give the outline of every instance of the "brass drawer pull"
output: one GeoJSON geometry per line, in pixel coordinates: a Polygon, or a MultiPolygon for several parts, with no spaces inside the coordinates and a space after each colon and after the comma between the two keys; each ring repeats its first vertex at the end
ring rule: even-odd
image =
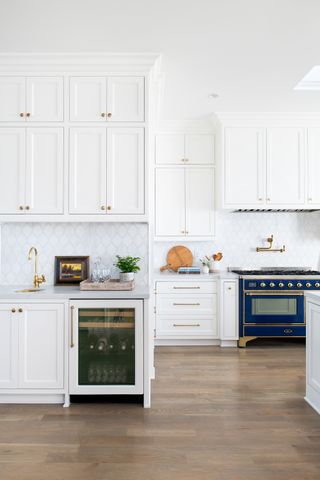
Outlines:
{"type": "Polygon", "coordinates": [[[174,286],[173,289],[200,289],[200,286],[174,286]]]}
{"type": "Polygon", "coordinates": [[[174,327],[200,327],[200,324],[198,323],[196,324],[173,324],[174,327]]]}
{"type": "Polygon", "coordinates": [[[200,306],[200,303],[173,303],[174,306],[200,306]]]}
{"type": "Polygon", "coordinates": [[[20,115],[20,117],[24,117],[26,115],[22,112],[18,115],[20,115]]]}
{"type": "Polygon", "coordinates": [[[110,118],[112,117],[112,113],[108,112],[110,113],[107,113],[107,117],[110,118]]]}
{"type": "Polygon", "coordinates": [[[74,311],[75,307],[73,306],[71,306],[71,332],[70,347],[73,348],[74,346],[74,332],[73,334],[74,326],[74,311]]]}
{"type": "Polygon", "coordinates": [[[15,307],[14,309],[13,307],[11,310],[12,313],[15,313],[16,311],[15,307]]]}
{"type": "Polygon", "coordinates": [[[20,308],[18,309],[19,313],[22,313],[24,311],[22,310],[24,309],[20,308]]]}

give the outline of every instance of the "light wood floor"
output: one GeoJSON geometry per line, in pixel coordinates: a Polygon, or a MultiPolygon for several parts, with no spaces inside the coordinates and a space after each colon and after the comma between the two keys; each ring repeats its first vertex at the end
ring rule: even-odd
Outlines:
{"type": "Polygon", "coordinates": [[[262,345],[249,345],[247,349],[221,349],[217,347],[187,348],[158,348],[156,355],[157,378],[153,387],[153,408],[148,411],[137,405],[73,405],[69,410],[57,406],[0,406],[0,476],[2,480],[223,480],[320,480],[320,417],[304,401],[304,346],[300,344],[266,342],[262,345]]]}

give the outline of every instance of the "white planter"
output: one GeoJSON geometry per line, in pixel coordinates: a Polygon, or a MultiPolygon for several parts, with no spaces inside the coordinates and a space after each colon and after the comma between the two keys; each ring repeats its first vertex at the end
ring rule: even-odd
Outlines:
{"type": "Polygon", "coordinates": [[[120,282],[126,282],[134,280],[134,272],[132,272],[126,273],[120,272],[120,282]]]}

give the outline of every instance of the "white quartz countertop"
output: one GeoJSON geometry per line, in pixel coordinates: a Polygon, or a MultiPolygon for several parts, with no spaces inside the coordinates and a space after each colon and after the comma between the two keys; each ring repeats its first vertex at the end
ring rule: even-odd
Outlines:
{"type": "Polygon", "coordinates": [[[203,281],[225,279],[236,279],[240,276],[232,272],[226,271],[218,271],[213,273],[205,274],[202,273],[198,274],[179,274],[175,272],[166,271],[162,272],[156,271],[154,274],[154,280],[160,280],[169,281],[180,280],[178,281],[184,280],[203,281]]]}
{"type": "Polygon", "coordinates": [[[320,292],[318,291],[304,291],[304,294],[307,299],[311,299],[320,303],[320,292]]]}
{"type": "Polygon", "coordinates": [[[60,299],[65,301],[71,299],[147,299],[150,295],[148,287],[137,285],[134,290],[130,291],[80,291],[79,286],[48,286],[43,289],[36,292],[18,292],[16,291],[28,288],[32,288],[30,285],[26,286],[0,286],[0,300],[4,300],[8,299],[19,300],[21,303],[24,300],[56,300],[60,299]]]}

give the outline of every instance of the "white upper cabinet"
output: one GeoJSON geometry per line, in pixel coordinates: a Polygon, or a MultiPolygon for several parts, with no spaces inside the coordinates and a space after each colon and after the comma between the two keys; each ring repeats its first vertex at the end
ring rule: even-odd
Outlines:
{"type": "Polygon", "coordinates": [[[64,179],[63,164],[63,128],[31,128],[27,130],[26,140],[27,144],[26,149],[27,153],[26,158],[26,183],[25,206],[27,213],[36,214],[63,214],[63,185],[64,179]]]}
{"type": "Polygon", "coordinates": [[[193,236],[214,236],[214,170],[211,168],[191,168],[185,170],[186,180],[186,235],[193,236]]]}
{"type": "Polygon", "coordinates": [[[26,151],[25,146],[25,128],[1,128],[0,133],[0,214],[12,214],[23,213],[25,204],[25,171],[26,167],[25,162],[26,151]]]}
{"type": "Polygon", "coordinates": [[[25,77],[9,77],[5,76],[0,78],[0,122],[24,122],[26,110],[25,97],[26,84],[25,77]]]}
{"type": "Polygon", "coordinates": [[[107,131],[107,214],[144,214],[144,174],[145,170],[144,165],[144,128],[109,128],[107,131]]]}
{"type": "Polygon", "coordinates": [[[144,98],[144,77],[124,77],[70,77],[70,121],[79,122],[143,122],[145,116],[144,109],[145,105],[144,98]]]}
{"type": "Polygon", "coordinates": [[[1,103],[0,118],[0,122],[54,122],[63,120],[63,77],[0,77],[0,105],[1,103]]]}
{"type": "Polygon", "coordinates": [[[155,232],[157,236],[185,236],[185,169],[173,168],[163,168],[156,171],[156,195],[155,224],[156,222],[155,232]]]}
{"type": "Polygon", "coordinates": [[[307,136],[307,156],[308,160],[307,177],[307,203],[311,206],[314,204],[320,204],[320,190],[319,186],[320,182],[320,128],[309,128],[307,136]]]}
{"type": "Polygon", "coordinates": [[[63,78],[59,77],[27,77],[26,82],[26,110],[27,120],[35,122],[42,121],[55,122],[63,120],[63,78]]]}
{"type": "Polygon", "coordinates": [[[304,131],[300,128],[267,128],[267,204],[279,204],[284,205],[303,204],[305,199],[305,192],[304,188],[305,184],[304,167],[305,158],[304,157],[304,131]]]}
{"type": "Polygon", "coordinates": [[[69,174],[69,213],[76,214],[105,214],[106,208],[106,128],[74,128],[70,129],[70,155],[69,159],[70,163],[69,174]]]}
{"type": "Polygon", "coordinates": [[[212,135],[204,134],[160,134],[156,136],[156,164],[179,165],[199,165],[214,164],[214,138],[212,135]]]}
{"type": "Polygon", "coordinates": [[[264,203],[265,199],[265,133],[263,128],[225,128],[225,135],[224,179],[224,201],[226,205],[250,206],[264,203]]]}

